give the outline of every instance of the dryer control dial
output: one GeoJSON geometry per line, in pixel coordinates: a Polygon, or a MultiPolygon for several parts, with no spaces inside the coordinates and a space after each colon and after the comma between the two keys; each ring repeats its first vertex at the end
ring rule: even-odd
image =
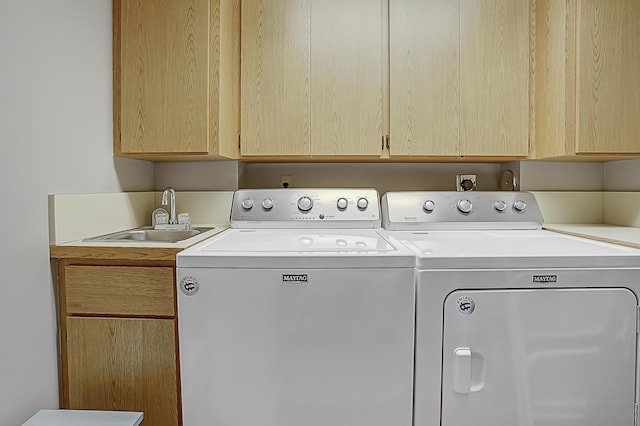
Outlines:
{"type": "Polygon", "coordinates": [[[357,205],[358,209],[362,210],[366,210],[368,206],[369,203],[367,199],[363,197],[362,197],[357,200],[357,205]]]}
{"type": "Polygon", "coordinates": [[[494,207],[497,211],[502,212],[504,212],[505,211],[507,207],[507,203],[505,201],[499,200],[494,203],[494,207]]]}
{"type": "Polygon", "coordinates": [[[273,200],[270,198],[265,198],[262,202],[262,207],[266,210],[270,210],[273,208],[274,204],[273,200]]]}
{"type": "Polygon", "coordinates": [[[344,210],[348,207],[348,203],[347,199],[342,197],[338,199],[336,204],[338,209],[340,210],[344,210]]]}
{"type": "Polygon", "coordinates": [[[424,202],[423,206],[423,210],[430,213],[430,212],[434,211],[435,207],[435,202],[432,200],[428,200],[424,202]]]}
{"type": "Polygon", "coordinates": [[[457,203],[457,207],[460,212],[465,213],[470,213],[472,210],[472,204],[470,200],[466,199],[460,199],[457,203]]]}
{"type": "Polygon", "coordinates": [[[303,196],[298,199],[297,206],[300,211],[306,212],[310,210],[313,206],[313,200],[309,197],[307,196],[303,196]]]}
{"type": "Polygon", "coordinates": [[[253,200],[250,198],[245,198],[241,203],[242,208],[246,210],[249,210],[253,208],[254,204],[253,200]]]}
{"type": "Polygon", "coordinates": [[[522,200],[516,200],[513,205],[514,208],[519,211],[524,211],[526,207],[526,203],[522,200]]]}

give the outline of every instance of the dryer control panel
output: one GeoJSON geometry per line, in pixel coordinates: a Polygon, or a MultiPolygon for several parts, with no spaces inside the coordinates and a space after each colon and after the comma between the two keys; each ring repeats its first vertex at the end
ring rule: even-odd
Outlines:
{"type": "Polygon", "coordinates": [[[382,201],[383,227],[390,230],[442,229],[541,229],[543,218],[537,202],[533,194],[526,192],[457,192],[435,191],[433,192],[392,192],[384,194],[382,201]]]}
{"type": "Polygon", "coordinates": [[[381,216],[378,192],[374,189],[334,189],[320,188],[298,189],[246,189],[235,191],[233,200],[231,214],[231,228],[381,228],[381,216]]]}

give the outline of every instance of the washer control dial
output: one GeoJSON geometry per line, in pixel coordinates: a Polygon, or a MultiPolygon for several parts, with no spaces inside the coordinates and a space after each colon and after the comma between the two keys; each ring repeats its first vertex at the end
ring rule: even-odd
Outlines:
{"type": "Polygon", "coordinates": [[[347,208],[348,204],[348,202],[346,198],[339,198],[337,201],[337,208],[340,210],[344,210],[347,208]]]}
{"type": "Polygon", "coordinates": [[[265,198],[262,202],[262,207],[266,210],[270,210],[273,208],[274,204],[273,200],[270,198],[265,198]]]}
{"type": "Polygon", "coordinates": [[[522,200],[516,200],[513,205],[514,208],[519,211],[524,211],[526,207],[526,203],[522,200]]]}
{"type": "Polygon", "coordinates": [[[435,202],[432,200],[428,200],[424,202],[423,206],[423,210],[430,213],[431,212],[435,209],[435,202]]]}
{"type": "Polygon", "coordinates": [[[313,205],[313,201],[310,197],[306,196],[303,196],[298,199],[297,206],[300,211],[306,212],[312,209],[313,205]]]}
{"type": "Polygon", "coordinates": [[[357,200],[357,206],[360,210],[364,210],[367,209],[368,205],[368,201],[366,198],[362,197],[357,200]]]}
{"type": "Polygon", "coordinates": [[[254,207],[254,203],[252,199],[250,198],[245,198],[241,203],[242,208],[246,210],[250,210],[254,207]]]}
{"type": "Polygon", "coordinates": [[[494,207],[497,211],[502,212],[504,212],[505,211],[507,207],[507,203],[505,201],[499,200],[494,203],[494,207]]]}
{"type": "Polygon", "coordinates": [[[457,207],[460,212],[465,213],[470,213],[472,210],[472,204],[470,200],[466,199],[460,199],[457,203],[457,207]]]}

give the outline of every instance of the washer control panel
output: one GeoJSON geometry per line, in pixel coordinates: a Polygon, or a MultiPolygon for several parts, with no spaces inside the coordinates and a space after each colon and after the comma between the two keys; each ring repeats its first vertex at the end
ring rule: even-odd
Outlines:
{"type": "Polygon", "coordinates": [[[288,228],[314,227],[353,228],[373,228],[380,227],[381,221],[381,216],[378,192],[374,189],[328,189],[322,188],[306,189],[271,189],[239,190],[234,193],[231,215],[231,227],[240,228],[275,228],[279,227],[288,228]]]}
{"type": "Polygon", "coordinates": [[[439,191],[437,192],[391,192],[384,195],[382,201],[383,227],[387,229],[397,230],[422,229],[538,229],[542,226],[543,218],[535,198],[533,194],[526,192],[453,192],[439,191]]]}

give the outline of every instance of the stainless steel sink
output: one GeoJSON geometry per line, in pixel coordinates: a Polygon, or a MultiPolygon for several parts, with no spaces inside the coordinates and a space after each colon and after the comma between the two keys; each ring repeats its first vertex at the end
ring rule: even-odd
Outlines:
{"type": "Polygon", "coordinates": [[[151,227],[142,227],[98,236],[84,239],[83,241],[90,242],[97,242],[101,241],[110,242],[146,242],[173,243],[182,241],[214,228],[211,227],[198,227],[186,230],[154,229],[151,227]]]}

